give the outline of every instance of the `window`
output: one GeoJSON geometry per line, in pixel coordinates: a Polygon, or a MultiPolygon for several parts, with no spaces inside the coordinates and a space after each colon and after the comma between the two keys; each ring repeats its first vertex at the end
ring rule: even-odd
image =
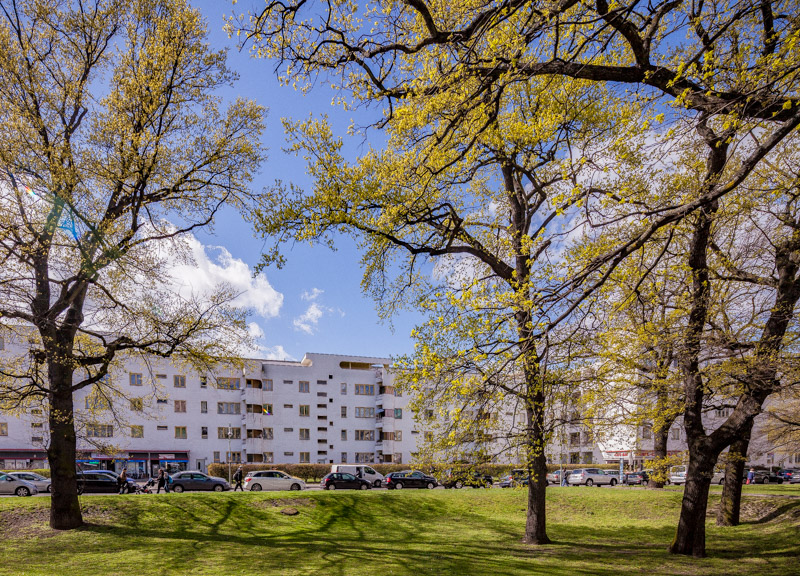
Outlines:
{"type": "Polygon", "coordinates": [[[327,380],[318,380],[316,381],[317,385],[327,385],[327,380]]]}
{"type": "Polygon", "coordinates": [[[434,437],[432,432],[427,431],[425,432],[424,433],[424,441],[427,442],[433,442],[433,439],[434,437]]]}
{"type": "Polygon", "coordinates": [[[168,426],[164,425],[158,425],[157,428],[158,431],[164,431],[168,430],[168,426]]]}
{"type": "Polygon", "coordinates": [[[200,387],[202,388],[206,388],[207,386],[207,377],[203,376],[199,378],[200,382],[200,387]]]}
{"type": "Polygon", "coordinates": [[[8,436],[8,424],[4,422],[0,422],[0,436],[8,436]]]}
{"type": "Polygon", "coordinates": [[[237,402],[218,402],[218,414],[241,414],[241,405],[237,402]]]}
{"type": "Polygon", "coordinates": [[[274,463],[274,456],[273,452],[265,452],[264,455],[264,462],[267,463],[274,463]]]}
{"type": "Polygon", "coordinates": [[[109,438],[113,437],[113,425],[97,424],[88,424],[86,429],[87,437],[104,438],[109,438]]]}
{"type": "Polygon", "coordinates": [[[300,452],[299,455],[299,462],[302,463],[310,463],[310,453],[308,452],[300,452]]]}
{"type": "Polygon", "coordinates": [[[375,418],[375,408],[371,407],[356,407],[355,412],[355,417],[360,418],[375,418]]]}
{"type": "Polygon", "coordinates": [[[302,417],[306,417],[310,416],[310,406],[308,405],[300,405],[299,408],[299,415],[302,417]]]}
{"type": "Polygon", "coordinates": [[[288,409],[292,409],[293,408],[293,404],[284,404],[283,407],[288,409]]]}
{"type": "Polygon", "coordinates": [[[573,432],[575,433],[570,433],[569,440],[569,445],[571,446],[575,446],[580,445],[580,433],[578,432],[573,432]]]}
{"type": "Polygon", "coordinates": [[[0,350],[4,350],[4,337],[2,336],[0,336],[0,350]]]}
{"type": "Polygon", "coordinates": [[[247,438],[252,439],[258,439],[262,438],[263,434],[263,430],[261,429],[247,429],[247,438]]]}
{"type": "Polygon", "coordinates": [[[108,399],[102,396],[94,394],[85,398],[85,409],[90,410],[97,411],[110,409],[110,403],[108,399]]]}
{"type": "Polygon", "coordinates": [[[285,427],[284,430],[284,432],[293,432],[293,427],[285,427]]]}
{"type": "Polygon", "coordinates": [[[341,430],[341,439],[342,441],[346,441],[347,439],[347,431],[348,430],[345,429],[341,430]]]}
{"type": "Polygon", "coordinates": [[[342,395],[346,395],[347,393],[347,383],[341,383],[340,388],[340,392],[342,395]]]}
{"type": "Polygon", "coordinates": [[[341,406],[341,418],[346,418],[347,416],[347,407],[345,406],[341,406]]]}
{"type": "Polygon", "coordinates": [[[220,463],[220,452],[218,451],[214,451],[213,454],[213,459],[214,463],[220,463]]]}
{"type": "Polygon", "coordinates": [[[400,408],[395,408],[394,411],[394,418],[397,419],[402,419],[402,409],[400,408]]]}
{"type": "Polygon", "coordinates": [[[261,412],[265,415],[271,415],[274,413],[273,410],[273,405],[271,404],[263,404],[262,407],[263,412],[261,412]]]}
{"type": "Polygon", "coordinates": [[[680,428],[675,427],[671,431],[671,439],[675,440],[679,440],[681,435],[680,432],[680,428]]]}
{"type": "Polygon", "coordinates": [[[141,398],[134,398],[130,399],[130,410],[132,411],[139,412],[143,411],[143,399],[141,398]]]}
{"type": "Polygon", "coordinates": [[[186,386],[186,379],[185,375],[174,375],[173,378],[173,384],[175,388],[185,388],[186,386]]]}
{"type": "Polygon", "coordinates": [[[375,386],[372,384],[355,384],[355,394],[358,395],[371,395],[371,396],[375,394],[375,386]]]}
{"type": "Polygon", "coordinates": [[[203,439],[207,439],[208,437],[208,427],[203,426],[202,428],[201,426],[201,438],[203,439]]]}
{"type": "Polygon", "coordinates": [[[429,420],[432,420],[434,416],[434,411],[431,409],[426,409],[425,412],[425,418],[429,420]]]}
{"type": "Polygon", "coordinates": [[[184,426],[176,426],[175,429],[175,438],[178,439],[186,439],[187,437],[187,428],[184,426]]]}
{"type": "Polygon", "coordinates": [[[645,439],[651,439],[652,437],[652,425],[648,424],[644,424],[642,428],[642,438],[645,439]]]}
{"type": "Polygon", "coordinates": [[[32,415],[42,415],[42,410],[40,409],[33,409],[30,411],[32,415]]]}
{"type": "Polygon", "coordinates": [[[158,379],[166,379],[167,377],[167,375],[165,374],[157,374],[154,376],[158,379]]]}
{"type": "Polygon", "coordinates": [[[253,389],[262,389],[262,382],[261,380],[253,379],[247,379],[246,382],[246,388],[253,389]]]}
{"type": "Polygon", "coordinates": [[[260,404],[247,404],[246,407],[246,413],[251,414],[262,414],[263,412],[263,406],[260,404]]]}
{"type": "Polygon", "coordinates": [[[374,463],[374,453],[360,453],[356,452],[355,455],[355,463],[374,463]]]}
{"type": "Polygon", "coordinates": [[[130,431],[131,438],[143,438],[144,434],[144,427],[141,425],[134,425],[132,426],[131,427],[131,433],[130,431]]]}
{"type": "Polygon", "coordinates": [[[721,409],[717,409],[716,412],[716,416],[719,418],[726,418],[728,417],[730,412],[728,408],[723,408],[721,409]]]}
{"type": "Polygon", "coordinates": [[[263,381],[263,389],[266,391],[273,391],[273,381],[270,379],[268,379],[263,381]]]}
{"type": "Polygon", "coordinates": [[[309,393],[310,391],[310,386],[308,381],[299,381],[299,393],[309,393]]]}
{"type": "Polygon", "coordinates": [[[241,439],[241,429],[237,427],[230,427],[232,428],[224,427],[218,427],[218,439],[228,439],[230,432],[230,439],[241,439]]]}
{"type": "Polygon", "coordinates": [[[156,404],[166,404],[168,403],[168,399],[166,398],[157,398],[156,402],[158,403],[156,404]]]}
{"type": "Polygon", "coordinates": [[[355,430],[355,440],[360,441],[374,441],[374,430],[355,430]]]}
{"type": "Polygon", "coordinates": [[[174,403],[174,412],[177,413],[185,413],[186,411],[186,401],[184,400],[175,400],[174,403]]]}
{"type": "Polygon", "coordinates": [[[310,429],[305,429],[301,428],[300,430],[299,428],[299,439],[302,440],[309,440],[310,438],[310,429]]]}
{"type": "Polygon", "coordinates": [[[142,378],[142,374],[140,373],[129,373],[129,381],[131,386],[141,386],[143,385],[142,378]]]}
{"type": "Polygon", "coordinates": [[[231,378],[217,377],[217,388],[225,390],[236,390],[240,389],[240,378],[231,378]]]}
{"type": "Polygon", "coordinates": [[[340,461],[343,463],[347,463],[347,452],[342,452],[340,461]]]}
{"type": "Polygon", "coordinates": [[[200,412],[204,414],[208,412],[208,405],[207,401],[201,401],[200,412]]]}
{"type": "Polygon", "coordinates": [[[43,443],[43,437],[39,436],[32,436],[31,438],[31,442],[35,444],[39,444],[43,443]]]}
{"type": "MultiPolygon", "coordinates": [[[[327,392],[321,391],[323,392],[317,392],[317,397],[323,398],[327,397],[327,392]]],[[[332,403],[332,398],[331,401],[332,403]]]]}
{"type": "Polygon", "coordinates": [[[274,439],[274,435],[273,428],[264,428],[264,438],[269,440],[273,440],[274,439]]]}
{"type": "Polygon", "coordinates": [[[283,382],[285,385],[289,385],[293,384],[293,380],[283,380],[283,382]]]}
{"type": "Polygon", "coordinates": [[[226,452],[226,458],[228,462],[239,463],[241,463],[241,452],[235,451],[237,452],[226,452]]]}
{"type": "Polygon", "coordinates": [[[39,422],[35,422],[31,423],[31,428],[36,428],[40,429],[43,428],[43,423],[39,422]]]}

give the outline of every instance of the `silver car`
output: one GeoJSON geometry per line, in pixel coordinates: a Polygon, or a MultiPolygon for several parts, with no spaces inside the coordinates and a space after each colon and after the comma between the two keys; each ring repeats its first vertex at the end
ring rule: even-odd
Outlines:
{"type": "Polygon", "coordinates": [[[0,473],[0,494],[14,494],[21,497],[33,495],[38,493],[37,488],[32,484],[26,481],[14,478],[8,474],[0,473]]]}
{"type": "Polygon", "coordinates": [[[595,468],[574,469],[568,478],[569,485],[585,485],[587,486],[598,485],[596,486],[605,485],[615,486],[618,482],[618,477],[605,474],[602,470],[595,468]]]}
{"type": "Polygon", "coordinates": [[[8,475],[19,480],[28,482],[34,485],[39,492],[44,492],[51,493],[51,479],[47,478],[35,473],[29,472],[9,472],[8,475]]]}

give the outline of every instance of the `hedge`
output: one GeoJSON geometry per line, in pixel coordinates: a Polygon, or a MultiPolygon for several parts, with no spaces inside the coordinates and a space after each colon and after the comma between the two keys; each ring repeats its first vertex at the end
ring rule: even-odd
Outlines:
{"type": "Polygon", "coordinates": [[[37,474],[50,479],[51,473],[51,469],[26,469],[22,470],[18,469],[14,470],[13,468],[8,470],[0,470],[0,472],[9,473],[28,472],[37,474]]]}

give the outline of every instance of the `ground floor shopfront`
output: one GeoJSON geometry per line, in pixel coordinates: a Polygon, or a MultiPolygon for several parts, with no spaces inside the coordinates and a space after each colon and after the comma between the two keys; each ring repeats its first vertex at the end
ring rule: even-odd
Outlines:
{"type": "MultiPolygon", "coordinates": [[[[207,464],[205,458],[197,459],[194,463],[190,458],[190,451],[180,451],[152,450],[153,451],[127,452],[113,454],[85,451],[79,451],[76,460],[76,467],[80,470],[110,470],[120,473],[124,467],[129,476],[136,479],[156,476],[160,467],[166,469],[170,474],[189,469],[205,471],[207,464]],[[194,468],[190,467],[190,463],[196,464],[194,468]]],[[[36,469],[44,469],[49,468],[46,451],[42,450],[26,450],[0,450],[0,469],[13,470],[36,469]]]]}

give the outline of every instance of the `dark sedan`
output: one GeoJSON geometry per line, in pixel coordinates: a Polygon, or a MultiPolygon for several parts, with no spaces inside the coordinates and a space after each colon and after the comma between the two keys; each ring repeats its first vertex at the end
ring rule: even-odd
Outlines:
{"type": "Polygon", "coordinates": [[[328,473],[322,480],[320,484],[321,488],[326,490],[349,489],[355,489],[366,490],[371,488],[372,484],[368,481],[348,473],[328,473]]]}
{"type": "Polygon", "coordinates": [[[230,485],[225,479],[217,477],[212,477],[198,471],[182,471],[171,476],[173,481],[170,487],[171,491],[178,493],[188,490],[211,491],[221,492],[230,489],[230,485]]]}
{"type": "Polygon", "coordinates": [[[649,478],[648,474],[642,470],[643,471],[630,472],[625,475],[625,483],[629,485],[640,485],[644,484],[648,482],[649,478]]]}
{"type": "Polygon", "coordinates": [[[782,469],[777,472],[777,476],[781,477],[785,482],[790,483],[792,479],[800,475],[800,470],[796,469],[782,469]]]}
{"type": "Polygon", "coordinates": [[[424,488],[431,489],[435,488],[438,484],[437,480],[433,477],[425,474],[419,471],[414,471],[408,470],[399,472],[392,472],[385,477],[384,482],[388,489],[419,488],[424,488]]]}
{"type": "MultiPolygon", "coordinates": [[[[85,471],[77,473],[77,479],[78,493],[119,493],[120,489],[118,482],[118,475],[110,471],[85,471]]],[[[135,492],[135,484],[131,479],[127,479],[128,489],[129,492],[135,492]]]]}
{"type": "MultiPolygon", "coordinates": [[[[759,469],[754,471],[754,479],[751,484],[763,484],[774,483],[783,484],[784,479],[776,474],[771,472],[768,470],[759,469]]],[[[745,469],[743,476],[743,480],[746,482],[749,470],[745,469]]]]}
{"type": "Polygon", "coordinates": [[[485,487],[490,488],[493,483],[493,479],[491,475],[485,474],[475,471],[452,471],[442,480],[441,484],[446,488],[453,488],[460,489],[466,486],[477,488],[485,487]]]}

